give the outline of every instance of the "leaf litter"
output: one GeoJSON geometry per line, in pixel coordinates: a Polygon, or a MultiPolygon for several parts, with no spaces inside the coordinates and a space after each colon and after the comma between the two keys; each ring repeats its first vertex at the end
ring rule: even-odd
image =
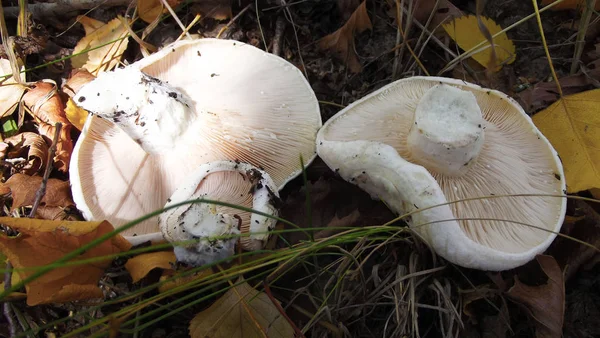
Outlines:
{"type": "MultiPolygon", "coordinates": [[[[513,280],[507,279],[495,288],[482,273],[464,270],[464,276],[477,287],[470,297],[457,291],[473,286],[452,274],[421,244],[406,233],[390,234],[385,245],[364,236],[354,243],[333,243],[318,256],[297,259],[298,268],[289,270],[273,286],[274,295],[298,325],[303,324],[312,335],[327,334],[351,336],[357,334],[399,336],[429,332],[457,334],[460,326],[465,333],[474,322],[484,336],[510,336],[514,333],[503,319],[509,317],[512,325],[523,316],[512,302],[501,302],[513,280]],[[478,311],[478,304],[491,299],[498,309],[490,313],[478,311]],[[467,321],[457,314],[461,300],[467,321]],[[373,326],[391,328],[384,332],[371,332],[373,326]],[[340,257],[338,249],[348,252],[348,256],[340,257]]],[[[282,55],[305,71],[320,97],[331,101],[322,105],[323,117],[338,109],[328,103],[347,103],[389,82],[396,32],[396,5],[401,1],[388,1],[380,8],[369,1],[319,1],[307,1],[270,8],[254,8],[238,18],[233,14],[242,13],[238,5],[225,5],[222,16],[217,15],[217,0],[175,7],[185,25],[190,23],[196,13],[202,14],[195,27],[200,35],[224,28],[223,37],[242,40],[263,48],[278,37],[273,32],[277,18],[284,17],[286,24],[282,36],[282,55]],[[322,55],[324,50],[334,52],[355,75],[347,77],[346,70],[322,55]],[[227,26],[217,21],[233,17],[227,26]],[[367,30],[372,32],[368,37],[359,33],[367,30]],[[320,42],[314,36],[326,36],[320,42]],[[255,10],[258,18],[249,15],[255,10]]],[[[115,16],[126,12],[122,9],[100,15],[94,11],[79,17],[86,35],[69,46],[75,55],[71,64],[75,71],[66,84],[58,86],[38,81],[26,103],[38,128],[17,119],[20,134],[4,138],[0,151],[5,160],[20,166],[6,167],[2,188],[6,214],[12,201],[14,215],[29,206],[41,184],[40,177],[56,121],[80,130],[88,114],[70,108],[65,96],[72,96],[80,86],[99,72],[136,59],[137,46],[122,38],[129,32],[115,16]],[[59,86],[61,91],[52,93],[59,86]]],[[[289,249],[287,245],[308,245],[310,237],[322,242],[339,235],[347,228],[360,229],[385,223],[394,217],[385,206],[340,179],[311,171],[315,175],[303,189],[291,183],[284,197],[283,216],[306,229],[310,226],[321,229],[308,232],[296,231],[282,235],[288,242],[279,241],[275,254],[289,249]],[[310,222],[305,202],[307,192],[311,199],[310,222]]],[[[69,284],[71,277],[50,283],[49,290],[65,289],[54,296],[44,294],[27,301],[49,304],[66,300],[96,298],[120,293],[119,287],[127,293],[154,281],[159,271],[161,281],[177,276],[180,271],[171,265],[172,251],[139,255],[119,261],[117,276],[126,275],[127,282],[113,275],[115,267],[109,268],[110,273],[78,286],[69,284]],[[98,278],[115,284],[101,295],[98,291],[98,278]]],[[[459,1],[421,1],[412,4],[416,20],[424,26],[431,18],[426,46],[418,56],[430,71],[441,68],[448,60],[448,50],[434,43],[437,38],[451,48],[441,25],[470,12],[459,1]]],[[[556,328],[535,320],[541,299],[558,314],[563,313],[556,307],[561,297],[556,267],[549,263],[547,283],[530,284],[516,280],[512,297],[531,317],[529,324],[543,333],[554,334],[562,318],[554,317],[556,328]]],[[[514,30],[507,34],[502,48],[510,51],[510,40],[516,47],[517,63],[507,62],[499,76],[522,72],[509,78],[512,86],[531,85],[521,96],[530,103],[526,108],[532,112],[542,109],[559,97],[545,77],[527,76],[527,68],[518,65],[530,56],[520,54],[526,39],[514,39],[514,30]]],[[[66,174],[71,149],[67,143],[77,131],[61,133],[61,150],[54,159],[57,168],[48,182],[48,195],[37,213],[38,217],[53,219],[70,217],[63,211],[71,205],[66,174]]],[[[578,249],[565,251],[558,263],[578,268],[565,271],[565,279],[577,281],[581,271],[594,271],[594,252],[578,249]]],[[[569,95],[594,86],[594,69],[586,67],[587,73],[560,77],[560,83],[569,95]]],[[[485,23],[491,33],[514,22],[511,15],[490,10],[485,23]]],[[[171,320],[187,330],[193,315],[206,316],[216,303],[214,299],[190,310],[184,320],[171,320]]],[[[205,270],[198,275],[177,279],[159,292],[169,292],[210,275],[213,271],[205,270]]],[[[153,40],[170,41],[182,34],[166,14],[164,24],[155,34],[173,31],[153,40]]],[[[485,82],[482,71],[466,63],[459,66],[476,82],[485,82]]],[[[584,218],[570,217],[575,231],[590,219],[589,212],[584,218]]],[[[267,295],[243,282],[244,291],[256,298],[267,295]]],[[[56,230],[40,231],[36,229],[38,238],[50,238],[61,232],[56,230]]],[[[239,317],[223,327],[212,327],[218,331],[240,326],[239,317]]],[[[413,48],[421,31],[414,29],[409,41],[413,48]]],[[[189,328],[191,333],[203,332],[196,319],[189,328]]],[[[93,276],[102,276],[109,264],[94,269],[93,276]]],[[[406,76],[419,75],[419,69],[407,67],[406,76]]],[[[22,227],[20,236],[29,238],[31,229],[22,227]]],[[[243,292],[238,292],[232,300],[240,304],[243,292]]],[[[85,240],[72,238],[56,240],[72,243],[85,240]]],[[[252,318],[252,310],[245,306],[242,310],[252,318]]],[[[220,310],[215,313],[224,319],[228,314],[220,310]]],[[[594,56],[589,56],[585,66],[592,65],[594,56]]],[[[567,319],[569,315],[569,293],[567,289],[567,319]]],[[[407,52],[403,60],[414,61],[407,52]]],[[[565,167],[571,165],[561,153],[565,167]]],[[[257,326],[254,318],[244,322],[257,326]]],[[[474,31],[473,22],[465,30],[474,31]]],[[[161,337],[167,331],[154,331],[161,337]]],[[[36,293],[28,289],[28,298],[36,293]]],[[[413,1],[405,0],[403,4],[407,6],[413,1]]],[[[587,237],[594,244],[596,237],[587,237]]],[[[461,45],[459,35],[455,43],[461,45]]]]}

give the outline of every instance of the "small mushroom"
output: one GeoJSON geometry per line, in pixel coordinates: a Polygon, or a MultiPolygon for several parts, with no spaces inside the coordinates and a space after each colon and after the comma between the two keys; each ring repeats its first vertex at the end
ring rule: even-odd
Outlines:
{"type": "MultiPolygon", "coordinates": [[[[183,205],[166,211],[159,216],[160,228],[165,239],[174,243],[192,241],[192,244],[175,246],[175,253],[178,261],[197,266],[207,264],[232,255],[240,233],[251,235],[240,238],[246,249],[261,249],[269,236],[269,231],[275,227],[276,219],[253,213],[249,222],[242,225],[242,219],[236,214],[218,213],[215,205],[207,203],[196,203],[183,205]]],[[[165,208],[178,203],[200,198],[211,199],[211,192],[203,192],[198,189],[206,177],[215,173],[228,172],[238,173],[252,187],[250,191],[243,193],[252,195],[252,209],[273,216],[277,216],[278,212],[272,202],[279,198],[276,185],[266,172],[246,163],[238,163],[231,161],[218,161],[201,165],[196,172],[188,176],[170,198],[165,208]]],[[[240,184],[236,187],[230,187],[229,192],[247,188],[246,184],[240,184]]]]}
{"type": "MultiPolygon", "coordinates": [[[[317,98],[300,70],[283,59],[238,41],[215,39],[201,39],[173,43],[154,54],[123,68],[99,74],[98,78],[84,86],[72,100],[91,113],[76,144],[70,167],[70,175],[74,201],[87,220],[107,219],[116,227],[161,208],[185,179],[203,164],[218,161],[236,161],[257,167],[269,174],[278,190],[301,172],[299,157],[304,157],[307,166],[316,156],[315,136],[322,123],[317,98]]],[[[225,189],[238,187],[242,182],[239,173],[221,172],[206,176],[199,189],[215,199],[250,206],[252,201],[251,195],[225,189]]],[[[162,238],[156,216],[122,232],[134,244],[162,238]]],[[[250,223],[250,213],[238,212],[244,223],[250,223]]],[[[232,214],[229,210],[217,205],[217,213],[232,214]]]]}
{"type": "Polygon", "coordinates": [[[519,105],[507,95],[458,80],[436,77],[415,77],[397,81],[351,104],[330,119],[317,134],[317,152],[322,159],[344,179],[359,186],[374,198],[382,199],[397,214],[414,213],[406,220],[438,254],[458,265],[485,270],[505,270],[524,264],[548,247],[562,226],[566,208],[566,199],[548,196],[518,196],[487,198],[497,195],[533,194],[562,195],[565,188],[563,168],[556,152],[519,105]]]}

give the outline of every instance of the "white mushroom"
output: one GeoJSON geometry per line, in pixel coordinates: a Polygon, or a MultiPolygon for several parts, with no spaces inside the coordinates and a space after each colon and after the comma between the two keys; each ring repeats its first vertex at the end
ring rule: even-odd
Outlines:
{"type": "MultiPolygon", "coordinates": [[[[283,59],[246,44],[230,40],[202,39],[177,42],[125,68],[102,74],[80,90],[74,98],[75,103],[92,113],[87,120],[74,150],[70,168],[70,175],[74,200],[86,219],[106,219],[116,227],[161,208],[182,182],[202,164],[216,161],[235,160],[263,169],[279,189],[301,172],[300,155],[304,158],[307,166],[316,156],[315,140],[321,121],[317,98],[299,69],[283,59]]],[[[238,173],[222,172],[207,176],[198,189],[214,199],[251,207],[252,197],[238,173]]],[[[157,216],[126,230],[123,234],[135,244],[151,239],[161,238],[157,216]]],[[[238,214],[245,225],[250,222],[250,213],[231,210],[217,205],[217,213],[238,214]]]]}
{"type": "MultiPolygon", "coordinates": [[[[239,238],[240,230],[242,234],[251,234],[244,238],[250,248],[257,249],[263,247],[269,235],[269,231],[275,227],[276,220],[253,212],[249,224],[241,225],[242,221],[238,215],[219,213],[215,205],[207,203],[196,203],[183,205],[166,211],[159,216],[159,223],[163,235],[169,242],[178,243],[195,240],[192,244],[175,246],[175,253],[178,261],[197,266],[206,264],[231,256],[234,252],[235,244],[239,238]]],[[[246,163],[237,163],[233,161],[218,161],[202,165],[181,184],[168,201],[165,208],[183,202],[200,198],[211,199],[210,193],[197,191],[204,179],[211,174],[228,171],[237,173],[250,183],[252,187],[251,192],[253,196],[252,209],[271,216],[277,216],[278,212],[273,202],[279,198],[276,185],[266,172],[246,163]]]]}
{"type": "Polygon", "coordinates": [[[317,136],[317,150],[322,159],[344,179],[359,186],[375,198],[381,198],[397,214],[413,213],[407,221],[437,253],[452,262],[467,267],[489,270],[505,270],[524,264],[548,247],[561,227],[566,207],[566,199],[546,196],[531,196],[484,198],[496,195],[535,194],[563,195],[565,187],[563,169],[557,154],[548,141],[537,129],[520,106],[505,94],[453,79],[430,77],[415,77],[395,82],[346,107],[327,122],[317,136]],[[446,203],[477,197],[483,198],[454,203],[446,203]]]}

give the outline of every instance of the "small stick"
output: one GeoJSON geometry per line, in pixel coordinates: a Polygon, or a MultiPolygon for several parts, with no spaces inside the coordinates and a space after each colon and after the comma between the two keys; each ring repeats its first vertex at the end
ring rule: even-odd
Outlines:
{"type": "Polygon", "coordinates": [[[221,29],[217,35],[216,38],[220,38],[221,35],[234,23],[249,9],[252,7],[252,4],[249,4],[244,8],[234,17],[222,28],[221,29]]]}
{"type": "MultiPolygon", "coordinates": [[[[5,301],[3,305],[4,315],[8,323],[10,335],[11,338],[16,337],[16,327],[12,315],[11,306],[9,301],[5,301]]],[[[7,290],[11,288],[12,266],[10,262],[7,262],[4,277],[4,290],[7,290]]]]}
{"type": "Polygon", "coordinates": [[[281,52],[281,48],[283,36],[283,34],[285,30],[285,20],[283,16],[279,16],[277,19],[275,29],[272,48],[272,54],[277,55],[275,56],[280,56],[281,52]]]}
{"type": "Polygon", "coordinates": [[[55,123],[55,132],[53,137],[52,144],[49,150],[49,157],[48,155],[46,166],[41,185],[36,194],[34,203],[28,217],[30,218],[34,218],[37,210],[46,192],[47,184],[49,177],[53,167],[53,159],[56,153],[58,140],[62,126],[60,122],[55,123]]]}

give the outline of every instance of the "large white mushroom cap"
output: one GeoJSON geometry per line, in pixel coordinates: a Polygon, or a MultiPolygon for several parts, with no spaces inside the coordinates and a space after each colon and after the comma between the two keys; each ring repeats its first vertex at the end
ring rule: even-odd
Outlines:
{"type": "MultiPolygon", "coordinates": [[[[230,40],[202,39],[177,42],[125,68],[102,74],[80,90],[74,98],[76,103],[93,114],[88,118],[74,150],[70,168],[70,174],[74,200],[86,219],[105,219],[118,226],[163,207],[180,183],[203,163],[224,160],[242,161],[263,169],[269,174],[279,189],[301,172],[300,155],[308,165],[316,156],[315,140],[321,121],[317,98],[299,69],[283,59],[246,44],[230,40]]],[[[208,193],[207,198],[252,206],[252,196],[237,172],[219,172],[207,176],[198,190],[208,193]]],[[[124,232],[128,236],[160,236],[157,219],[153,218],[124,232]]],[[[249,222],[251,216],[236,212],[249,222]]]]}
{"type": "Polygon", "coordinates": [[[564,195],[565,183],[562,165],[556,152],[519,105],[507,95],[458,80],[438,77],[414,77],[397,81],[355,102],[338,113],[325,124],[317,136],[317,150],[320,157],[346,180],[356,184],[376,198],[382,198],[393,211],[401,214],[416,211],[408,221],[438,254],[459,265],[486,270],[502,270],[522,265],[547,248],[560,230],[566,209],[566,198],[531,196],[486,198],[448,204],[422,211],[421,209],[459,200],[498,195],[533,194],[564,195]]]}

